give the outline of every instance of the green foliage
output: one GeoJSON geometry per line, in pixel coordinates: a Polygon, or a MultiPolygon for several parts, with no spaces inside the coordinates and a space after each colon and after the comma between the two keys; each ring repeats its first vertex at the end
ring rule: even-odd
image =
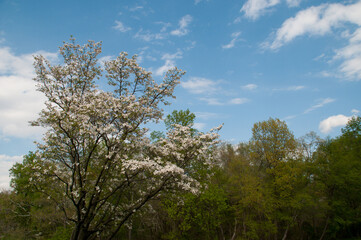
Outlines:
{"type": "Polygon", "coordinates": [[[34,189],[30,188],[29,187],[29,179],[31,178],[32,174],[32,169],[34,165],[34,161],[36,156],[34,152],[30,152],[26,155],[24,155],[22,163],[15,163],[11,169],[10,170],[10,174],[12,177],[10,184],[13,189],[19,194],[26,196],[36,194],[34,193],[34,189]]]}
{"type": "Polygon", "coordinates": [[[70,239],[70,238],[72,234],[73,229],[70,227],[69,226],[67,227],[59,226],[54,233],[49,239],[50,240],[59,240],[70,239]]]}
{"type": "MultiPolygon", "coordinates": [[[[166,192],[158,198],[149,202],[142,211],[137,212],[115,237],[121,239],[147,240],[164,239],[324,239],[357,239],[361,232],[361,117],[354,117],[342,130],[342,135],[334,139],[322,140],[314,133],[308,134],[297,142],[285,123],[277,119],[271,119],[255,124],[250,142],[237,145],[224,144],[208,153],[217,157],[219,165],[210,169],[200,162],[194,161],[184,169],[187,175],[197,179],[201,190],[196,194],[187,193],[179,189],[166,192]]],[[[15,164],[11,170],[13,191],[0,193],[0,239],[70,239],[73,228],[65,218],[59,215],[56,203],[37,193],[35,188],[29,187],[28,183],[34,163],[35,154],[30,152],[21,163],[15,164]]],[[[176,124],[192,124],[195,118],[187,111],[175,111],[167,117],[169,126],[176,124]]],[[[159,132],[154,134],[156,141],[166,136],[159,132]]],[[[130,191],[124,194],[135,196],[135,192],[130,191]]],[[[125,195],[116,195],[121,199],[125,195]]],[[[193,132],[195,137],[199,133],[193,132]]]]}
{"type": "Polygon", "coordinates": [[[191,113],[189,109],[185,110],[178,110],[180,111],[175,110],[165,118],[164,122],[167,129],[173,128],[174,124],[178,124],[184,126],[193,126],[195,118],[196,117],[194,113],[191,113]]]}
{"type": "Polygon", "coordinates": [[[329,236],[340,237],[351,236],[355,234],[360,234],[361,218],[361,130],[361,117],[354,117],[341,132],[343,133],[340,137],[328,141],[321,145],[316,155],[315,170],[315,179],[323,185],[323,190],[327,199],[328,209],[327,216],[330,220],[326,229],[329,236]]]}
{"type": "Polygon", "coordinates": [[[224,223],[226,218],[230,211],[226,196],[223,190],[213,185],[201,192],[199,195],[187,194],[180,197],[180,201],[176,201],[173,199],[165,201],[164,204],[170,217],[178,224],[174,231],[166,235],[166,238],[171,239],[217,239],[217,233],[222,223],[224,223]]]}
{"type": "MultiPolygon", "coordinates": [[[[164,124],[165,124],[167,130],[174,128],[175,125],[187,126],[191,127],[191,128],[193,135],[196,131],[196,129],[192,128],[194,123],[195,117],[196,117],[194,113],[191,113],[189,109],[185,110],[175,110],[170,114],[168,114],[164,120],[164,124]]],[[[160,131],[152,131],[150,135],[150,139],[154,142],[158,141],[162,138],[166,138],[166,136],[164,132],[160,131]]]]}
{"type": "Polygon", "coordinates": [[[150,139],[154,142],[158,141],[162,138],[165,138],[165,134],[163,132],[159,131],[154,131],[150,133],[150,139]]]}

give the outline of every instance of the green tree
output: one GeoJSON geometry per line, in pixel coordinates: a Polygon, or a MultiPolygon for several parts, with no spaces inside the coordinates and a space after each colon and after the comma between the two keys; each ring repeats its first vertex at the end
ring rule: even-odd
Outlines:
{"type": "MultiPolygon", "coordinates": [[[[193,128],[195,117],[196,117],[194,113],[191,113],[189,109],[185,110],[174,110],[172,113],[167,115],[164,121],[165,126],[167,130],[173,129],[176,125],[180,125],[186,127],[190,127],[195,134],[196,130],[193,128]]],[[[157,141],[167,136],[161,131],[153,131],[150,136],[153,141],[157,141]]]]}
{"type": "Polygon", "coordinates": [[[165,238],[172,239],[218,239],[218,235],[222,235],[221,227],[230,211],[226,196],[222,189],[210,183],[207,188],[197,195],[189,194],[189,193],[175,199],[169,199],[164,202],[164,204],[170,217],[177,225],[172,232],[165,234],[165,238]]]}
{"type": "Polygon", "coordinates": [[[304,173],[304,163],[298,149],[298,144],[286,123],[278,119],[274,119],[270,118],[269,120],[260,122],[255,124],[252,130],[252,137],[250,143],[252,163],[254,166],[258,167],[260,176],[264,184],[266,184],[267,191],[271,191],[270,206],[272,206],[272,216],[274,225],[277,229],[276,238],[286,239],[292,226],[299,214],[302,208],[302,204],[304,196],[302,191],[306,185],[304,173]]]}
{"type": "MultiPolygon", "coordinates": [[[[14,190],[11,194],[12,198],[10,202],[11,206],[14,210],[12,211],[15,221],[18,225],[19,234],[23,232],[28,238],[41,238],[48,239],[59,233],[60,230],[70,232],[72,227],[65,217],[59,213],[55,203],[47,198],[47,197],[36,191],[36,188],[28,184],[33,174],[32,170],[35,165],[34,161],[36,157],[35,153],[29,151],[29,154],[25,155],[22,163],[17,163],[9,170],[12,178],[10,183],[14,190]]],[[[19,239],[22,235],[18,235],[19,239]]]]}
{"type": "Polygon", "coordinates": [[[196,117],[194,113],[191,113],[189,109],[185,110],[178,110],[180,111],[175,110],[170,114],[168,115],[164,121],[167,130],[168,129],[173,128],[175,124],[177,124],[183,126],[188,126],[192,127],[194,124],[195,117],[196,117]]]}
{"type": "Polygon", "coordinates": [[[255,123],[252,129],[251,148],[252,152],[251,153],[255,165],[259,166],[262,169],[272,169],[277,166],[280,162],[284,161],[290,158],[297,146],[297,143],[292,133],[288,128],[286,123],[278,119],[274,119],[270,118],[269,120],[255,123]]]}
{"type": "Polygon", "coordinates": [[[227,178],[227,181],[224,187],[228,195],[228,200],[234,212],[233,230],[232,239],[254,239],[268,239],[276,230],[271,217],[273,210],[272,193],[264,181],[260,176],[258,167],[252,164],[252,159],[250,156],[250,144],[246,143],[240,143],[235,150],[231,145],[224,146],[222,157],[225,162],[224,170],[227,178]]]}
{"type": "Polygon", "coordinates": [[[315,167],[315,181],[322,183],[328,207],[324,222],[324,226],[322,231],[321,238],[339,238],[359,236],[361,225],[361,167],[361,117],[353,117],[343,129],[341,136],[330,140],[321,145],[316,154],[315,167]]]}

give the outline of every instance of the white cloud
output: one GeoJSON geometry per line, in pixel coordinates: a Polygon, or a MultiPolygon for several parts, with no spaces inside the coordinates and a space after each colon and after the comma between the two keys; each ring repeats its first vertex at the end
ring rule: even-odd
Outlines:
{"type": "Polygon", "coordinates": [[[188,26],[192,21],[193,20],[192,16],[188,15],[186,15],[182,17],[179,22],[179,28],[172,31],[171,30],[171,35],[179,36],[183,36],[187,34],[188,34],[189,30],[188,31],[188,26]]]}
{"type": "Polygon", "coordinates": [[[231,36],[232,38],[230,42],[231,43],[225,44],[227,45],[222,45],[222,48],[227,49],[233,48],[234,47],[236,42],[240,40],[239,37],[241,33],[242,32],[233,32],[231,36]]]}
{"type": "Polygon", "coordinates": [[[360,111],[356,109],[352,109],[351,112],[355,115],[357,115],[360,111]]]}
{"type": "Polygon", "coordinates": [[[335,27],[341,27],[343,22],[348,22],[361,25],[361,6],[361,2],[350,5],[343,5],[338,3],[330,4],[325,4],[308,8],[297,13],[295,17],[287,19],[277,31],[276,36],[272,43],[268,46],[272,49],[276,49],[289,42],[295,38],[304,34],[317,35],[323,35],[330,32],[335,27]]]}
{"type": "Polygon", "coordinates": [[[167,22],[162,22],[160,21],[155,23],[158,24],[162,26],[162,29],[161,27],[160,32],[166,32],[169,26],[170,28],[171,24],[167,22]]]}
{"type": "Polygon", "coordinates": [[[291,7],[295,7],[299,6],[299,5],[301,1],[302,0],[286,0],[288,6],[291,7]]]}
{"type": "Polygon", "coordinates": [[[336,54],[333,59],[336,60],[342,60],[339,70],[343,75],[342,77],[345,77],[350,80],[361,80],[361,33],[361,0],[353,4],[345,5],[340,3],[324,4],[308,8],[297,13],[295,17],[290,18],[285,21],[279,29],[275,32],[275,36],[272,41],[263,43],[264,47],[276,50],[298,37],[305,35],[316,36],[322,36],[326,34],[331,33],[333,29],[340,28],[350,28],[350,24],[356,25],[357,29],[353,33],[349,33],[349,29],[347,29],[341,33],[341,37],[348,38],[348,45],[343,48],[336,50],[336,54]]]}
{"type": "Polygon", "coordinates": [[[318,100],[320,101],[316,104],[312,106],[304,111],[304,114],[308,113],[322,107],[329,103],[331,103],[335,101],[336,100],[331,98],[328,98],[324,99],[318,100]]]}
{"type": "Polygon", "coordinates": [[[353,116],[347,116],[340,114],[338,115],[331,116],[324,120],[320,122],[319,126],[319,130],[323,133],[329,133],[333,128],[338,127],[345,126],[347,123],[352,117],[353,116]]]}
{"type": "Polygon", "coordinates": [[[246,98],[234,98],[227,101],[222,101],[217,98],[209,97],[211,98],[200,98],[200,100],[204,101],[209,105],[219,106],[228,105],[238,105],[243,104],[250,101],[246,98]]]}
{"type": "Polygon", "coordinates": [[[289,91],[297,91],[301,90],[305,88],[304,86],[290,86],[292,87],[287,87],[286,90],[289,91]]]}
{"type": "Polygon", "coordinates": [[[270,8],[280,3],[280,0],[249,0],[242,6],[241,11],[242,12],[244,12],[245,16],[249,18],[254,20],[256,19],[263,14],[270,8]]]}
{"type": "Polygon", "coordinates": [[[212,118],[217,118],[220,116],[216,113],[206,112],[195,112],[196,117],[200,119],[208,120],[212,118]]]}
{"type": "Polygon", "coordinates": [[[121,22],[116,20],[115,23],[116,25],[112,27],[115,29],[121,32],[123,32],[123,33],[128,31],[132,29],[131,28],[126,26],[121,22]]]}
{"type": "Polygon", "coordinates": [[[361,14],[359,14],[361,10],[361,2],[350,5],[344,5],[336,3],[334,4],[325,4],[318,6],[314,6],[304,10],[298,12],[296,16],[288,19],[282,24],[281,28],[277,30],[275,40],[271,43],[270,47],[274,49],[278,48],[292,40],[297,37],[305,34],[316,35],[323,35],[330,32],[333,27],[341,27],[343,22],[350,22],[359,25],[361,24],[361,14]]]}
{"type": "Polygon", "coordinates": [[[249,99],[245,98],[234,98],[232,99],[227,103],[237,105],[243,104],[249,101],[249,99]]]}
{"type": "Polygon", "coordinates": [[[344,73],[345,76],[349,79],[357,79],[357,80],[361,79],[361,28],[359,28],[351,35],[350,36],[349,43],[350,44],[345,47],[336,51],[336,56],[335,54],[334,59],[339,59],[343,60],[343,62],[340,67],[340,71],[344,73]]]}
{"type": "Polygon", "coordinates": [[[136,6],[132,8],[129,8],[129,11],[132,12],[138,11],[144,9],[144,6],[136,6]]]}
{"type": "Polygon", "coordinates": [[[180,59],[184,56],[181,55],[183,54],[182,51],[178,50],[177,52],[173,54],[167,53],[165,53],[162,57],[163,60],[169,60],[180,59]]]}
{"type": "Polygon", "coordinates": [[[305,86],[301,86],[300,85],[296,86],[292,86],[283,88],[276,88],[272,90],[274,91],[297,91],[305,89],[305,86]]]}
{"type": "Polygon", "coordinates": [[[242,19],[240,18],[242,17],[238,17],[234,19],[233,23],[235,24],[240,23],[242,19]]]}
{"type": "Polygon", "coordinates": [[[224,105],[224,103],[223,103],[216,98],[200,98],[201,101],[205,101],[208,105],[219,106],[224,105]]]}
{"type": "Polygon", "coordinates": [[[189,81],[181,82],[181,86],[186,89],[192,93],[199,94],[208,93],[208,94],[213,92],[217,90],[217,87],[218,83],[208,79],[199,77],[193,77],[188,80],[189,81]]]}
{"type": "Polygon", "coordinates": [[[100,65],[102,65],[104,67],[105,62],[115,59],[115,58],[114,56],[106,55],[108,56],[104,56],[100,58],[99,59],[98,61],[100,65]]]}
{"type": "Polygon", "coordinates": [[[57,61],[57,54],[44,52],[39,52],[17,56],[11,52],[10,48],[0,48],[0,130],[0,134],[4,137],[12,136],[22,138],[39,138],[43,132],[42,128],[32,127],[29,126],[28,121],[37,119],[37,115],[44,106],[44,101],[45,99],[41,93],[36,91],[35,82],[31,79],[34,77],[33,62],[33,55],[41,54],[51,61],[57,61]]]}
{"type": "Polygon", "coordinates": [[[244,90],[255,90],[258,86],[255,84],[248,84],[240,87],[244,90]]]}
{"type": "Polygon", "coordinates": [[[293,119],[297,117],[297,115],[288,115],[290,116],[286,116],[283,120],[289,120],[293,119]]]}
{"type": "Polygon", "coordinates": [[[164,65],[158,68],[155,72],[156,75],[160,76],[164,75],[164,73],[171,69],[175,67],[176,65],[174,60],[176,59],[180,59],[184,56],[181,55],[183,54],[179,49],[177,52],[173,54],[167,53],[163,55],[161,59],[166,61],[165,62],[164,65]]]}
{"type": "Polygon", "coordinates": [[[0,166],[1,164],[0,173],[0,191],[2,190],[6,190],[10,189],[10,183],[9,170],[15,163],[20,162],[22,161],[23,157],[24,156],[16,156],[0,155],[0,166]]]}
{"type": "MultiPolygon", "coordinates": [[[[194,1],[195,5],[196,5],[201,2],[204,0],[202,0],[196,0],[194,1]]],[[[208,2],[210,0],[205,0],[206,1],[208,2]]]]}
{"type": "Polygon", "coordinates": [[[194,123],[193,127],[198,130],[201,131],[205,128],[206,124],[204,123],[194,123]]]}
{"type": "Polygon", "coordinates": [[[160,76],[164,75],[167,71],[175,67],[175,62],[172,60],[167,59],[164,64],[164,65],[158,68],[155,72],[156,75],[160,76]]]}
{"type": "Polygon", "coordinates": [[[143,40],[144,41],[149,42],[155,40],[161,40],[165,38],[166,36],[166,34],[164,33],[152,33],[148,31],[143,31],[143,29],[140,29],[134,36],[134,38],[143,40]]]}

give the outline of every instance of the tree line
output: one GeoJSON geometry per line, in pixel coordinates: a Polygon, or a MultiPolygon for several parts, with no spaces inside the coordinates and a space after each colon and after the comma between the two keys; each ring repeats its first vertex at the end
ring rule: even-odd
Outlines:
{"type": "Polygon", "coordinates": [[[358,239],[361,233],[361,117],[353,117],[342,130],[342,134],[335,138],[322,139],[313,132],[297,140],[284,121],[272,118],[253,124],[251,140],[235,145],[218,141],[220,126],[205,134],[194,128],[195,115],[188,110],[175,110],[164,119],[165,131],[157,131],[147,134],[146,122],[159,122],[162,118],[161,104],[169,104],[167,99],[173,97],[173,91],[184,72],[176,68],[169,70],[160,84],[153,79],[151,73],[140,67],[135,56],[128,58],[126,53],[122,53],[114,60],[99,64],[97,60],[101,50],[101,44],[90,41],[81,47],[74,39],[59,48],[64,61],[56,66],[41,56],[35,56],[35,65],[37,87],[46,97],[45,107],[33,125],[44,127],[47,131],[42,141],[37,144],[37,150],[24,156],[23,162],[15,164],[11,170],[11,190],[0,192],[0,239],[227,239],[358,239]],[[101,90],[95,83],[102,80],[107,80],[109,91],[101,90]]]}

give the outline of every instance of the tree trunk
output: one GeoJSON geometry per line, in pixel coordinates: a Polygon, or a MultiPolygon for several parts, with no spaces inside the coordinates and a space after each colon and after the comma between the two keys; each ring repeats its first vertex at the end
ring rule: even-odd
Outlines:
{"type": "Polygon", "coordinates": [[[128,240],[131,240],[132,238],[132,228],[129,227],[128,230],[128,240]]]}
{"type": "Polygon", "coordinates": [[[329,217],[327,217],[325,225],[321,236],[320,239],[321,240],[324,238],[328,225],[329,217]]]}
{"type": "Polygon", "coordinates": [[[231,238],[231,240],[234,240],[236,238],[237,226],[237,220],[235,217],[235,224],[233,234],[231,238]]]}
{"type": "Polygon", "coordinates": [[[73,231],[72,233],[71,240],[88,240],[90,238],[91,234],[92,233],[90,233],[86,230],[80,226],[77,226],[73,231]]]}
{"type": "Polygon", "coordinates": [[[289,229],[290,224],[288,224],[283,236],[282,240],[286,240],[289,229]]]}

